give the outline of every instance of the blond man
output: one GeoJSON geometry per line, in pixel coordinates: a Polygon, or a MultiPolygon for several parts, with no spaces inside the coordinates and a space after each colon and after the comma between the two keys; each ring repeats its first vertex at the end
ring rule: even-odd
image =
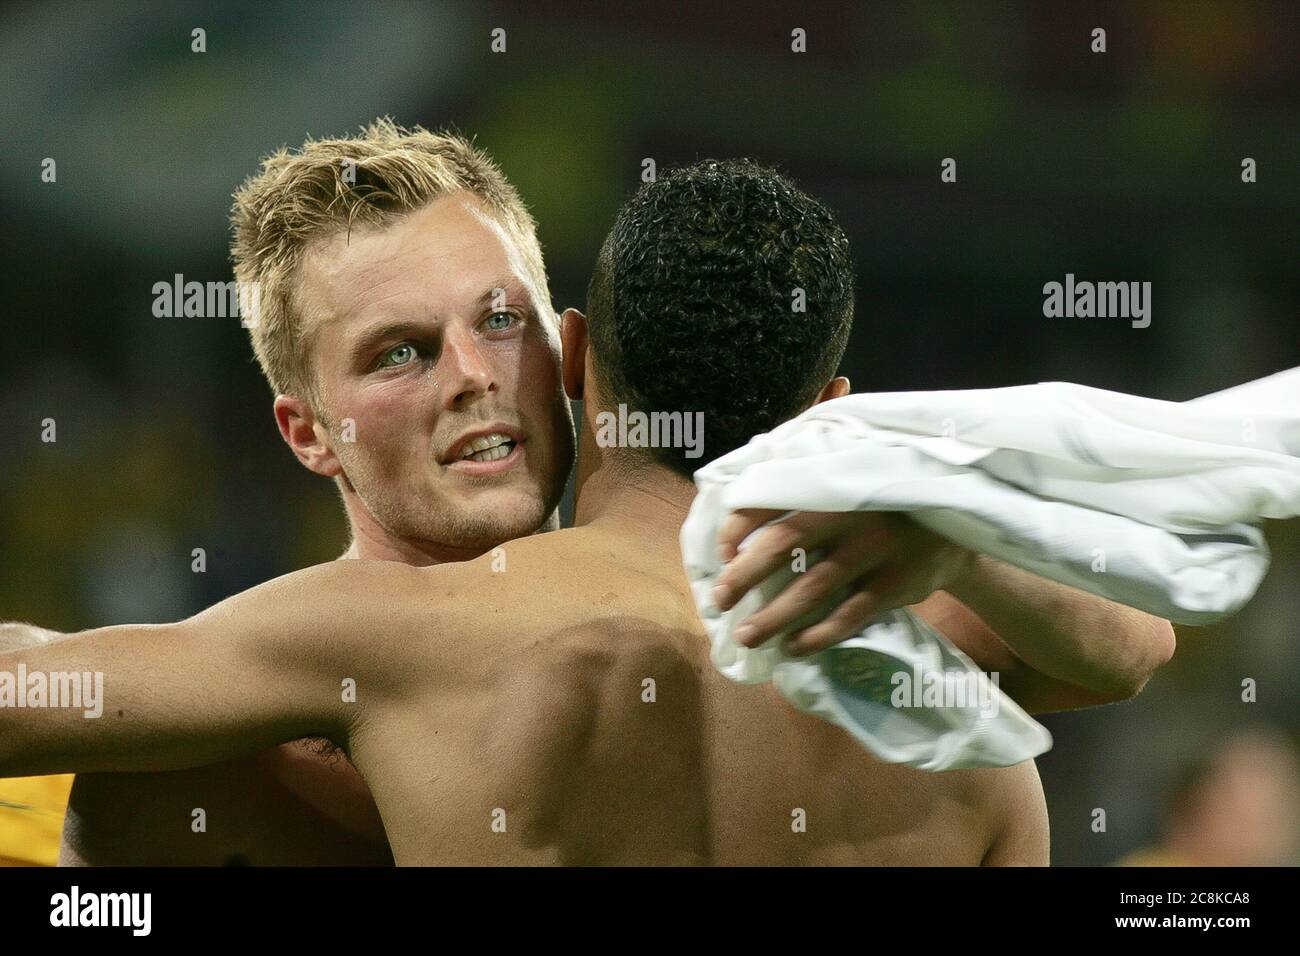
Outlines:
{"type": "MultiPolygon", "coordinates": [[[[533,219],[514,189],[487,155],[459,136],[399,128],[381,119],[354,137],[308,141],[300,150],[275,152],[234,195],[232,255],[237,282],[258,290],[252,345],[275,396],[274,413],[283,439],[307,469],[336,483],[352,534],[343,558],[392,560],[418,567],[476,557],[504,541],[558,526],[557,507],[574,458],[572,420],[560,383],[558,330],[533,219]]],[[[392,859],[374,803],[349,761],[322,742],[306,739],[240,760],[170,773],[79,776],[72,791],[61,858],[64,864],[386,864],[392,859]]]]}

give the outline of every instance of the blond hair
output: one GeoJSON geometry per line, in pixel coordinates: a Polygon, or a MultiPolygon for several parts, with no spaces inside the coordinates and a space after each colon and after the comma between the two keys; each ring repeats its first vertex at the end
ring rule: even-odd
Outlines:
{"type": "Polygon", "coordinates": [[[309,350],[297,280],[305,249],[315,241],[359,225],[386,225],[448,193],[466,189],[485,203],[520,246],[525,265],[549,311],[550,297],[534,219],[497,165],[468,140],[452,132],[431,132],[418,126],[408,130],[383,117],[366,126],[357,137],[309,140],[298,150],[281,149],[263,160],[260,171],[246,180],[235,193],[231,216],[233,235],[231,252],[236,280],[241,286],[258,289],[258,315],[249,328],[257,359],[273,391],[297,395],[317,406],[319,395],[310,367],[309,350]]]}

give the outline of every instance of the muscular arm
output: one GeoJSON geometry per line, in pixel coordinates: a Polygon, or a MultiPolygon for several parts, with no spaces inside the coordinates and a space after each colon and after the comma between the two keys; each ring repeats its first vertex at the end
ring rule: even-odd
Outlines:
{"type": "Polygon", "coordinates": [[[832,513],[799,512],[784,516],[772,511],[748,510],[730,514],[719,534],[719,549],[726,564],[717,581],[725,594],[714,599],[722,610],[734,605],[744,593],[787,563],[795,550],[824,550],[827,555],[746,620],[736,636],[746,646],[757,646],[826,603],[840,587],[850,594],[822,619],[791,637],[791,653],[812,653],[854,636],[872,617],[891,608],[910,606],[986,671],[999,671],[1002,687],[1029,712],[1063,710],[1127,699],[1137,693],[1154,671],[1172,656],[1175,641],[1170,623],[958,546],[901,515],[866,512],[832,513]],[[738,547],[755,530],[742,553],[738,547]]]}
{"type": "MultiPolygon", "coordinates": [[[[58,863],[62,866],[133,865],[218,865],[239,861],[260,865],[392,865],[382,822],[363,780],[341,753],[323,754],[321,741],[295,741],[238,761],[163,773],[81,774],[76,778],[67,811],[58,863]],[[204,810],[204,827],[194,827],[194,810],[204,810]]],[[[4,623],[0,625],[0,653],[46,644],[69,635],[23,623],[4,623]]]]}
{"type": "Polygon", "coordinates": [[[1175,645],[1174,631],[1168,621],[1038,576],[983,555],[975,555],[964,574],[913,608],[985,669],[1000,672],[1003,689],[1031,713],[1091,706],[1131,698],[1141,690],[1153,672],[1171,658],[1175,645]]]}
{"type": "Polygon", "coordinates": [[[102,716],[86,717],[94,706],[0,708],[0,775],[11,776],[73,771],[155,771],[190,767],[255,752],[289,740],[318,735],[345,743],[367,697],[359,692],[357,704],[343,700],[342,680],[351,677],[375,696],[382,694],[385,680],[376,677],[384,643],[371,640],[388,624],[385,612],[415,569],[388,563],[348,562],[321,566],[289,575],[234,597],[186,621],[165,625],[134,625],[96,629],[0,655],[0,681],[8,675],[12,687],[22,668],[29,675],[82,674],[86,688],[102,686],[102,716]]]}

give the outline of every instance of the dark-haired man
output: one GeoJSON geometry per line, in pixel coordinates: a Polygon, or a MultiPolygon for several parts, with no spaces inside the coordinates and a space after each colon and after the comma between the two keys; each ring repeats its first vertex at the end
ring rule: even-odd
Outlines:
{"type": "Polygon", "coordinates": [[[563,325],[565,389],[584,402],[574,529],[518,540],[475,561],[424,569],[379,562],[336,562],[280,578],[175,625],[106,628],[0,658],[0,670],[105,673],[106,717],[92,721],[70,710],[0,711],[0,774],[79,770],[155,770],[206,763],[307,736],[326,736],[345,749],[372,789],[398,863],[1046,863],[1046,815],[1034,765],[930,774],[874,761],[840,730],[793,710],[768,689],[733,685],[714,670],[680,563],[677,534],[692,497],[691,470],[818,400],[843,395],[849,384],[834,376],[852,317],[851,266],[843,234],[827,211],[780,176],[748,163],[702,163],[670,174],[645,187],[624,207],[600,254],[591,289],[590,320],[570,310],[563,325]],[[641,411],[703,412],[706,428],[703,458],[686,458],[683,449],[602,447],[593,439],[594,418],[622,403],[641,411]],[[793,322],[787,296],[803,288],[808,308],[793,322]]]}

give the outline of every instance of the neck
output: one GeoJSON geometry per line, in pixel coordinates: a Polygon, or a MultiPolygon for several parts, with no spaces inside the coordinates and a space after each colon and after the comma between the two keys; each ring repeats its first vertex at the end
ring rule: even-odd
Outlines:
{"type": "Polygon", "coordinates": [[[696,493],[694,484],[690,479],[659,465],[645,464],[632,469],[615,459],[620,450],[599,448],[589,430],[584,430],[580,442],[577,469],[574,526],[593,525],[628,530],[649,543],[666,543],[676,550],[681,527],[696,493]]]}
{"type": "Polygon", "coordinates": [[[443,563],[469,560],[479,556],[483,551],[450,548],[425,541],[403,539],[389,534],[381,529],[376,533],[374,527],[366,527],[352,521],[352,540],[348,548],[340,555],[340,559],[354,559],[395,561],[415,567],[426,567],[443,563]]]}
{"type": "MultiPolygon", "coordinates": [[[[397,536],[380,525],[350,489],[344,487],[343,498],[352,538],[351,543],[339,559],[356,559],[394,561],[417,567],[426,567],[439,564],[471,560],[489,551],[491,547],[477,548],[458,548],[430,540],[397,536]]],[[[535,533],[539,533],[559,529],[559,517],[557,509],[535,533]]]]}

